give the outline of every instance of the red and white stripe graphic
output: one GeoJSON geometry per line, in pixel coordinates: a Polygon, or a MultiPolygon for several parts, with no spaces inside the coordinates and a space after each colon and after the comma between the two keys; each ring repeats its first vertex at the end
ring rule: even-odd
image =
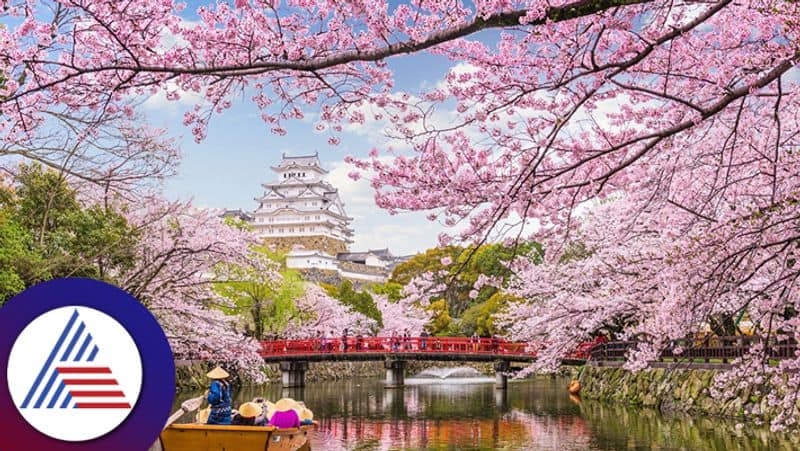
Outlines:
{"type": "Polygon", "coordinates": [[[58,366],[57,370],[75,403],[75,408],[82,409],[132,408],[130,404],[126,401],[124,393],[109,367],[95,366],[77,366],[73,364],[69,366],[58,366]]]}

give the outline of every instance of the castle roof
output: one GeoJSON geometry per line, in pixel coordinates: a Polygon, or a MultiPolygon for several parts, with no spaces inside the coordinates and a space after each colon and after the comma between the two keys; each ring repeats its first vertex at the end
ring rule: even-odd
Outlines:
{"type": "Polygon", "coordinates": [[[223,212],[222,217],[226,218],[231,217],[239,219],[248,222],[252,221],[254,218],[251,214],[240,209],[232,210],[228,209],[223,212]]]}
{"type": "Polygon", "coordinates": [[[397,258],[387,249],[389,248],[380,249],[370,250],[362,252],[358,252],[342,253],[337,254],[337,259],[347,261],[357,262],[362,261],[371,254],[383,260],[391,261],[397,258]]]}
{"type": "Polygon", "coordinates": [[[340,214],[327,208],[308,210],[304,210],[290,206],[280,207],[270,211],[259,211],[254,213],[254,215],[263,216],[278,216],[284,212],[294,212],[299,214],[308,215],[322,214],[340,219],[346,222],[354,219],[348,216],[340,214]]]}
{"type": "Polygon", "coordinates": [[[319,159],[318,152],[316,152],[312,155],[308,155],[288,156],[283,152],[281,162],[276,166],[271,167],[274,171],[281,172],[296,168],[301,168],[312,169],[322,174],[328,173],[329,172],[322,168],[321,163],[319,159]]]}

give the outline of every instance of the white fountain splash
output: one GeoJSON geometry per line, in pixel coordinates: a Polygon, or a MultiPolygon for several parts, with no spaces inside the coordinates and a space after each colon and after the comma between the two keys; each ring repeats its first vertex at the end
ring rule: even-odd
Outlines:
{"type": "Polygon", "coordinates": [[[494,383],[494,378],[485,376],[475,369],[470,367],[452,367],[442,368],[437,367],[424,370],[405,381],[407,385],[450,384],[471,384],[494,383]]]}
{"type": "Polygon", "coordinates": [[[441,379],[454,378],[479,377],[483,375],[475,369],[470,367],[454,367],[442,368],[437,367],[425,369],[413,377],[418,378],[437,378],[441,379]]]}

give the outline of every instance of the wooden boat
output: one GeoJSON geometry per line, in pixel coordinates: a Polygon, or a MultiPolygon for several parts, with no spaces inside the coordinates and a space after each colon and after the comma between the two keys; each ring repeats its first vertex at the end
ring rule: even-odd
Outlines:
{"type": "Polygon", "coordinates": [[[306,451],[311,449],[308,443],[309,435],[316,425],[310,425],[289,429],[279,429],[272,426],[230,426],[195,424],[173,424],[165,429],[161,434],[159,440],[162,451],[306,451]]]}

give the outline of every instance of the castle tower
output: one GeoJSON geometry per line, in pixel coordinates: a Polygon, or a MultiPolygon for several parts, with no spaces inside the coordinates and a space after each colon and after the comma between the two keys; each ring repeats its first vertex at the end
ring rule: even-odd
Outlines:
{"type": "Polygon", "coordinates": [[[333,255],[347,251],[352,241],[353,230],[348,226],[353,219],[347,216],[337,189],[321,178],[328,172],[321,167],[317,152],[312,155],[290,156],[283,154],[281,162],[271,168],[277,175],[277,180],[262,184],[265,193],[260,197],[255,199],[258,203],[257,208],[251,214],[251,224],[255,232],[264,239],[265,243],[282,250],[290,250],[298,244],[305,248],[323,251],[333,255]]]}

